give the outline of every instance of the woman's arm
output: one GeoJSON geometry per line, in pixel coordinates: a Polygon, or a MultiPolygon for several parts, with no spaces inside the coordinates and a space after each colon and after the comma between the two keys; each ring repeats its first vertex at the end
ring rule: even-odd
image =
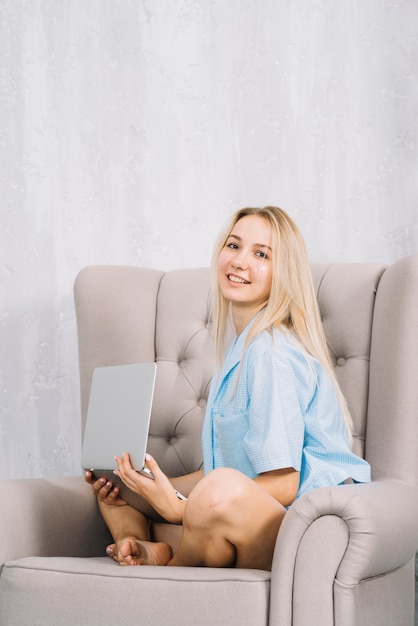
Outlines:
{"type": "Polygon", "coordinates": [[[177,477],[169,479],[175,490],[186,496],[187,498],[192,490],[203,477],[204,473],[203,469],[192,473],[177,477]]]}
{"type": "Polygon", "coordinates": [[[292,468],[284,468],[263,473],[254,478],[254,481],[269,494],[284,506],[288,506],[292,504],[296,497],[299,486],[300,473],[292,468]]]}

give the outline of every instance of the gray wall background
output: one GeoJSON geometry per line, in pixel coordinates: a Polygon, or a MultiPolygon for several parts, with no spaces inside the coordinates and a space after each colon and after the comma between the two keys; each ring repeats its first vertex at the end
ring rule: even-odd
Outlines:
{"type": "Polygon", "coordinates": [[[66,475],[80,472],[80,420],[76,332],[72,296],[73,279],[83,266],[93,263],[133,264],[168,269],[209,264],[213,239],[231,212],[242,205],[277,204],[288,210],[302,228],[312,261],[387,261],[418,251],[417,115],[418,111],[417,36],[418,5],[415,0],[0,0],[0,477],[66,475]]]}

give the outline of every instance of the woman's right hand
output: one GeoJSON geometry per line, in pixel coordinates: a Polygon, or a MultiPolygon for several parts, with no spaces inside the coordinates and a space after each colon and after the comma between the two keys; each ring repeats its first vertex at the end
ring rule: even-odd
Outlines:
{"type": "Polygon", "coordinates": [[[185,504],[185,500],[179,498],[170,480],[160,468],[154,458],[147,453],[145,456],[145,467],[152,472],[153,479],[149,478],[138,472],[132,466],[130,457],[128,453],[124,453],[121,457],[117,456],[115,458],[118,469],[114,471],[115,475],[130,489],[146,500],[166,521],[176,524],[181,524],[183,517],[185,504]]]}
{"type": "Polygon", "coordinates": [[[104,477],[97,478],[89,469],[85,474],[85,481],[92,486],[94,494],[95,494],[99,502],[111,506],[124,506],[128,503],[120,497],[120,489],[110,481],[104,477]]]}

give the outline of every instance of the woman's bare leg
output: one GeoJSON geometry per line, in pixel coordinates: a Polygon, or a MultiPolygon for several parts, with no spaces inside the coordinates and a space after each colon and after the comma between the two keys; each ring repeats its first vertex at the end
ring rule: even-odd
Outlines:
{"type": "Polygon", "coordinates": [[[119,498],[119,490],[114,488],[110,482],[103,479],[95,479],[89,471],[86,475],[86,481],[93,486],[93,490],[97,497],[98,506],[105,523],[109,530],[115,543],[108,546],[106,553],[122,565],[166,565],[172,556],[172,548],[166,543],[150,541],[150,521],[144,514],[124,502],[119,498]]]}
{"type": "Polygon", "coordinates": [[[168,544],[160,542],[156,543],[150,540],[150,521],[140,512],[129,505],[115,507],[98,501],[100,511],[115,543],[108,545],[106,553],[122,565],[166,565],[172,556],[172,549],[168,544]]]}
{"type": "Polygon", "coordinates": [[[183,522],[183,532],[178,549],[174,557],[170,546],[165,543],[150,542],[150,522],[146,516],[129,505],[120,506],[112,505],[112,499],[117,502],[117,494],[106,494],[101,484],[95,489],[102,516],[116,543],[108,547],[108,554],[123,565],[170,565],[226,567],[235,566],[270,570],[276,538],[286,509],[253,481],[238,471],[231,469],[219,469],[211,472],[199,482],[189,495],[183,522]]]}
{"type": "Polygon", "coordinates": [[[168,565],[257,568],[270,570],[277,533],[286,512],[285,508],[254,482],[236,470],[228,469],[219,469],[211,472],[199,482],[190,495],[185,511],[183,523],[183,535],[176,555],[169,561],[168,565]]]}

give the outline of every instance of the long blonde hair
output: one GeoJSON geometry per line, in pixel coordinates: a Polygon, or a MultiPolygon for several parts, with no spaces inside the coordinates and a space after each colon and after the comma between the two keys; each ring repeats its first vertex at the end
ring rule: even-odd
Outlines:
{"type": "Polygon", "coordinates": [[[346,425],[348,435],[351,439],[352,421],[347,405],[336,378],[330,357],[322,324],[304,240],[299,230],[291,218],[281,208],[270,206],[262,208],[244,208],[237,211],[232,217],[227,227],[220,236],[215,246],[212,261],[211,275],[212,279],[214,332],[217,360],[220,365],[225,354],[227,331],[229,325],[230,303],[223,296],[218,286],[217,271],[218,257],[236,223],[246,215],[255,215],[264,219],[270,224],[272,241],[272,282],[268,302],[257,317],[249,330],[246,341],[246,347],[258,333],[268,329],[286,327],[297,339],[305,351],[317,360],[328,373],[334,384],[346,425]]]}

